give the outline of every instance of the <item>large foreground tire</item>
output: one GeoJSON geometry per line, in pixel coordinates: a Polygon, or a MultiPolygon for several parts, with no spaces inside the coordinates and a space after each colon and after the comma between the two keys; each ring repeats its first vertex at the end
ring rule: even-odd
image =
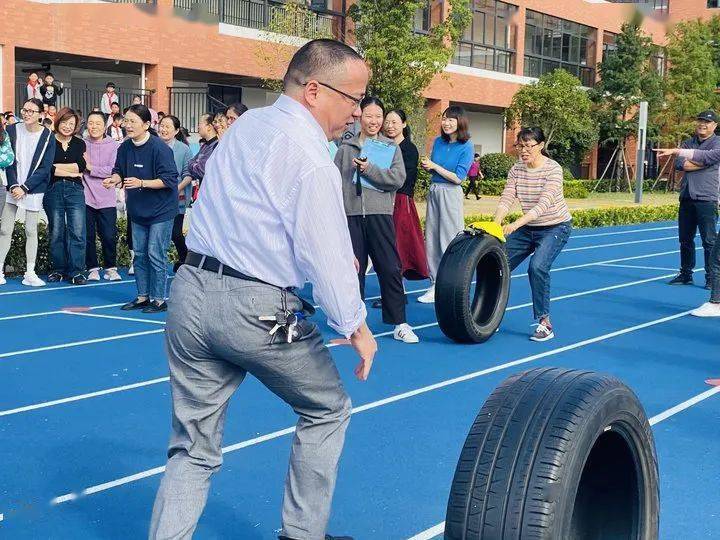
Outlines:
{"type": "Polygon", "coordinates": [[[482,343],[492,337],[502,321],[508,301],[510,278],[510,273],[506,254],[500,241],[488,234],[465,232],[454,239],[445,251],[439,267],[435,285],[435,310],[440,329],[452,340],[463,343],[482,343]],[[476,281],[474,292],[471,297],[472,281],[476,281]]]}
{"type": "Polygon", "coordinates": [[[462,450],[453,481],[447,509],[445,539],[480,540],[536,539],[549,540],[654,540],[658,537],[659,511],[658,474],[654,441],[646,415],[635,394],[617,378],[586,371],[539,368],[510,377],[499,386],[485,402],[473,425],[462,450]]]}

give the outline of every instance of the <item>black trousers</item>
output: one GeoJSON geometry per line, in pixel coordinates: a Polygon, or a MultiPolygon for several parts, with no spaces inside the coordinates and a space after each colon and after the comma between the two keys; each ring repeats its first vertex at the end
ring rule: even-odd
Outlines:
{"type": "Polygon", "coordinates": [[[480,196],[480,180],[479,176],[469,176],[469,184],[466,191],[464,195],[467,196],[472,192],[479,200],[480,196]]]}
{"type": "Polygon", "coordinates": [[[718,206],[717,202],[700,201],[689,199],[680,199],[678,223],[678,231],[680,244],[681,262],[681,273],[685,275],[691,275],[696,263],[695,237],[698,230],[700,235],[703,248],[706,273],[709,282],[712,278],[711,253],[717,237],[718,206]]]}
{"type": "Polygon", "coordinates": [[[99,209],[96,209],[86,205],[86,240],[85,261],[87,269],[99,268],[96,245],[96,234],[99,236],[101,243],[104,268],[115,268],[117,265],[117,242],[118,238],[117,223],[117,211],[115,207],[99,209]]]}
{"type": "Polygon", "coordinates": [[[401,272],[401,264],[396,245],[396,237],[392,215],[369,215],[367,216],[348,216],[348,225],[352,242],[354,253],[360,264],[358,276],[361,295],[365,299],[365,278],[368,262],[368,256],[372,259],[374,267],[378,276],[382,301],[382,314],[384,323],[396,325],[406,323],[405,302],[405,293],[403,287],[401,272]]]}
{"type": "Polygon", "coordinates": [[[178,255],[178,262],[182,264],[185,260],[187,255],[187,249],[184,236],[182,231],[182,227],[184,219],[184,214],[177,214],[174,219],[172,234],[172,241],[176,248],[178,255]]]}

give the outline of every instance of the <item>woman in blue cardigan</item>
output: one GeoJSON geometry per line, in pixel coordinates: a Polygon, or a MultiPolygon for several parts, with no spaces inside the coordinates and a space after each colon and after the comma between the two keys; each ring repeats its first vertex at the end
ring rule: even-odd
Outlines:
{"type": "Polygon", "coordinates": [[[127,190],[127,211],[132,224],[133,245],[135,254],[134,265],[138,297],[122,306],[123,310],[141,309],[145,313],[155,313],[167,310],[165,298],[168,263],[167,255],[175,216],[178,212],[178,172],[176,168],[173,153],[169,146],[148,131],[151,123],[151,113],[144,104],[131,105],[125,114],[124,123],[128,138],[120,145],[112,176],[102,183],[106,188],[123,187],[127,190]]]}
{"type": "Polygon", "coordinates": [[[0,285],[6,284],[4,273],[5,260],[9,251],[18,209],[25,209],[26,257],[26,271],[22,283],[27,286],[37,287],[44,286],[45,282],[38,277],[35,271],[35,265],[38,247],[38,222],[44,194],[48,185],[55,153],[55,146],[51,131],[39,124],[40,115],[43,110],[43,102],[35,97],[26,101],[21,109],[22,123],[7,126],[7,132],[15,158],[11,166],[6,169],[7,183],[7,192],[0,225],[0,285]]]}

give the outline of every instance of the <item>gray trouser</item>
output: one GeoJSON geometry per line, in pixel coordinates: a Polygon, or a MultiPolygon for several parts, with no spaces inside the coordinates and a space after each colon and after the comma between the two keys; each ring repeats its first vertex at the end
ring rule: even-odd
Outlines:
{"type": "MultiPolygon", "coordinates": [[[[292,407],[299,417],[294,437],[282,508],[282,536],[300,540],[323,540],[329,516],[339,460],[350,415],[351,405],[333,361],[316,326],[305,319],[298,324],[300,337],[288,345],[282,329],[273,338],[267,333],[274,324],[259,321],[258,316],[274,314],[282,309],[281,291],[274,287],[229,277],[184,265],[178,271],[171,289],[166,332],[173,406],[172,430],[167,466],[154,505],[149,537],[153,539],[190,539],[206,503],[211,476],[222,464],[221,445],[228,401],[248,372],[292,407]]],[[[297,297],[287,293],[288,310],[300,311],[301,303],[297,297]]]]}
{"type": "Polygon", "coordinates": [[[440,183],[432,183],[427,200],[427,205],[425,231],[426,237],[425,241],[430,275],[434,283],[440,263],[445,250],[458,233],[464,230],[463,205],[463,193],[461,185],[440,183]]]}

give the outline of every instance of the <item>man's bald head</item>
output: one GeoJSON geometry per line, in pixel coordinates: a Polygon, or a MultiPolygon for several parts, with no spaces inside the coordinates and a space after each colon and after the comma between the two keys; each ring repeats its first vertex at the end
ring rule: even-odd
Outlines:
{"type": "Polygon", "coordinates": [[[283,80],[284,87],[286,92],[291,92],[293,88],[300,87],[310,80],[319,80],[331,82],[343,77],[347,72],[347,62],[364,62],[363,58],[352,48],[341,42],[329,39],[318,39],[309,42],[299,49],[293,56],[283,80]]]}

